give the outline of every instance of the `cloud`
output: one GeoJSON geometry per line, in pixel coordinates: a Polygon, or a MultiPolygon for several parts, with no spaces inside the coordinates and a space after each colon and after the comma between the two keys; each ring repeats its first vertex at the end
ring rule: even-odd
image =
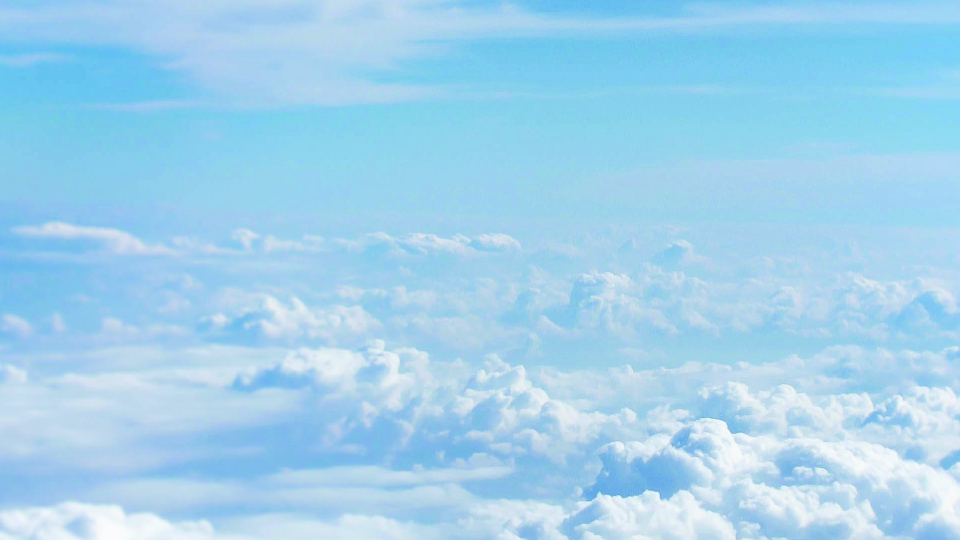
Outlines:
{"type": "Polygon", "coordinates": [[[20,338],[27,338],[33,334],[33,326],[25,319],[16,315],[7,313],[0,316],[0,332],[14,335],[20,338]]]}
{"type": "Polygon", "coordinates": [[[500,233],[494,234],[482,234],[471,239],[469,245],[475,249],[482,251],[492,251],[496,252],[505,251],[521,251],[521,246],[520,242],[508,235],[500,233]]]}
{"type": "Polygon", "coordinates": [[[80,226],[62,222],[48,222],[39,226],[21,226],[13,228],[13,233],[19,236],[30,238],[89,241],[100,244],[107,251],[115,254],[128,255],[174,255],[175,251],[163,245],[148,245],[138,238],[127,232],[110,228],[80,226]]]}
{"type": "Polygon", "coordinates": [[[166,337],[183,337],[189,335],[190,331],[184,327],[168,324],[155,323],[140,327],[126,323],[116,317],[106,317],[101,320],[99,337],[109,340],[123,341],[156,339],[166,337]]]}
{"type": "Polygon", "coordinates": [[[11,365],[4,364],[0,364],[0,384],[22,384],[27,382],[28,378],[27,372],[11,365]]]}
{"type": "Polygon", "coordinates": [[[308,389],[321,399],[321,409],[313,413],[315,422],[322,417],[326,423],[327,443],[331,448],[351,445],[366,452],[387,452],[423,456],[442,451],[446,460],[467,459],[480,453],[504,457],[535,454],[561,463],[567,455],[578,453],[581,445],[591,443],[607,431],[615,431],[636,421],[636,415],[627,408],[613,414],[589,413],[561,400],[551,399],[544,390],[533,385],[523,366],[512,367],[495,356],[489,357],[485,368],[470,374],[457,370],[440,379],[439,374],[452,367],[429,363],[424,353],[408,349],[387,351],[382,342],[375,341],[359,352],[334,349],[301,349],[276,365],[239,374],[233,385],[237,391],[255,391],[269,389],[308,389]]]}
{"type": "Polygon", "coordinates": [[[508,235],[500,233],[478,235],[473,237],[458,234],[451,237],[444,237],[427,233],[410,233],[396,238],[384,232],[368,234],[356,241],[340,239],[335,242],[346,250],[371,254],[379,254],[399,257],[450,254],[463,256],[474,255],[486,252],[498,253],[520,251],[522,246],[517,240],[508,235]]]}
{"type": "Polygon", "coordinates": [[[635,443],[613,443],[601,450],[602,469],[590,491],[632,498],[653,492],[672,501],[679,497],[690,497],[703,508],[721,516],[742,532],[750,531],[754,537],[821,538],[920,537],[945,528],[960,507],[960,484],[954,475],[935,464],[920,463],[908,456],[917,452],[906,445],[936,445],[937,434],[957,429],[957,397],[950,389],[912,388],[907,396],[893,396],[874,407],[866,396],[833,396],[820,406],[786,386],[752,395],[745,387],[735,385],[705,390],[703,408],[667,437],[660,435],[635,443]],[[868,439],[885,437],[891,442],[900,438],[901,453],[868,439]]]}
{"type": "Polygon", "coordinates": [[[253,242],[261,237],[260,235],[248,229],[241,228],[233,231],[230,237],[242,245],[244,250],[249,251],[253,249],[253,242]]]}
{"type": "Polygon", "coordinates": [[[636,497],[626,497],[599,495],[587,504],[581,505],[579,509],[565,518],[560,528],[569,539],[588,540],[597,538],[612,539],[628,539],[643,537],[667,540],[735,540],[737,536],[734,527],[720,515],[703,509],[693,497],[686,493],[666,501],[652,491],[636,497]]]}
{"type": "Polygon", "coordinates": [[[604,331],[626,339],[632,339],[638,331],[647,330],[670,335],[678,333],[678,329],[660,309],[645,302],[641,298],[642,286],[628,275],[608,272],[593,272],[579,276],[573,284],[568,305],[562,310],[551,317],[565,327],[604,331]]]}
{"type": "Polygon", "coordinates": [[[7,540],[37,540],[51,538],[78,540],[117,540],[121,539],[164,540],[261,540],[281,538],[321,538],[333,540],[438,540],[448,538],[455,530],[450,527],[425,526],[378,516],[350,514],[326,521],[310,517],[287,513],[250,515],[229,519],[226,528],[239,532],[216,531],[208,521],[171,522],[151,513],[130,513],[116,505],[95,505],[70,502],[48,507],[20,508],[0,511],[0,538],[7,540]]]}
{"type": "Polygon", "coordinates": [[[180,0],[151,0],[131,9],[123,3],[105,2],[78,5],[66,2],[48,2],[34,6],[9,7],[0,12],[0,29],[13,40],[30,43],[56,42],[82,46],[111,46],[138,51],[162,60],[165,67],[183,72],[226,102],[239,105],[336,105],[392,102],[451,96],[452,90],[442,85],[421,85],[404,76],[401,67],[410,62],[449,51],[458,44],[480,39],[667,33],[734,32],[744,27],[777,28],[800,26],[832,27],[851,25],[891,26],[912,25],[952,25],[960,22],[960,11],[949,3],[891,4],[825,3],[722,7],[684,7],[662,16],[565,14],[539,12],[519,6],[442,0],[373,0],[281,2],[253,0],[237,5],[218,1],[201,6],[180,0]]]}
{"type": "Polygon", "coordinates": [[[216,538],[210,523],[202,521],[194,522],[172,523],[149,513],[128,514],[121,508],[114,506],[98,506],[75,503],[65,503],[54,507],[7,510],[0,512],[0,537],[18,540],[49,538],[68,538],[82,540],[113,540],[123,538],[136,538],[146,540],[211,540],[216,538]]]}
{"type": "Polygon", "coordinates": [[[360,338],[373,330],[380,328],[381,324],[361,307],[336,305],[317,308],[310,308],[298,298],[292,297],[288,305],[267,293],[248,297],[248,304],[230,316],[220,313],[204,318],[200,328],[216,336],[294,341],[300,339],[319,339],[332,343],[360,338]]]}
{"type": "Polygon", "coordinates": [[[38,52],[36,53],[28,53],[4,55],[0,55],[0,66],[19,68],[31,67],[40,64],[61,62],[70,59],[70,56],[61,54],[44,52],[38,52]]]}
{"type": "Polygon", "coordinates": [[[670,243],[671,244],[655,254],[652,260],[653,263],[666,269],[672,269],[684,265],[702,262],[707,259],[694,253],[693,245],[685,239],[670,243]]]}
{"type": "Polygon", "coordinates": [[[65,322],[62,316],[58,313],[53,313],[49,319],[49,325],[51,330],[55,333],[62,333],[66,331],[67,327],[65,322]]]}

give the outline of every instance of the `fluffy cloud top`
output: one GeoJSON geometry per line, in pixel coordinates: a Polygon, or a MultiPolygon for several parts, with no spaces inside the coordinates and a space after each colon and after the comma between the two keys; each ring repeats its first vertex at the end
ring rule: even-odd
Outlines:
{"type": "Polygon", "coordinates": [[[380,327],[380,323],[360,306],[345,306],[337,305],[319,308],[311,308],[296,297],[291,298],[288,305],[271,295],[264,294],[251,297],[255,306],[243,307],[230,316],[219,313],[205,319],[200,328],[219,334],[241,338],[248,337],[284,340],[294,340],[299,338],[318,339],[333,343],[359,338],[380,327]]]}
{"type": "Polygon", "coordinates": [[[44,540],[48,539],[79,540],[210,540],[215,538],[212,526],[206,522],[171,523],[151,514],[127,514],[121,508],[113,506],[97,506],[74,503],[66,503],[53,507],[0,511],[0,538],[7,540],[44,540]]]}
{"type": "Polygon", "coordinates": [[[49,258],[21,238],[54,236],[97,242],[109,252],[135,254],[150,246],[110,229],[80,230],[44,226],[20,232],[12,250],[27,249],[0,284],[3,308],[0,370],[1,480],[8,505],[0,520],[0,538],[227,538],[235,531],[248,538],[669,539],[946,539],[957,537],[960,494],[960,372],[954,258],[938,251],[908,270],[866,247],[834,257],[820,248],[781,258],[741,255],[749,246],[716,247],[685,230],[654,231],[622,250],[623,239],[607,235],[562,240],[578,247],[577,257],[561,257],[502,235],[367,234],[352,242],[303,235],[292,241],[241,229],[230,247],[175,241],[178,257],[84,257],[38,287],[38,276],[52,275],[49,258]],[[711,255],[710,264],[688,264],[693,248],[675,239],[682,233],[711,255]],[[69,499],[116,506],[45,505],[69,499]],[[36,316],[36,326],[13,312],[36,316]]]}

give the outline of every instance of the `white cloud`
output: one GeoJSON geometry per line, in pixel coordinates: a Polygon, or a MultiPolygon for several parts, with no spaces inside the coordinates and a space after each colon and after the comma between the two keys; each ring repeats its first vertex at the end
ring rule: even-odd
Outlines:
{"type": "Polygon", "coordinates": [[[14,335],[20,338],[26,338],[32,335],[34,330],[32,325],[25,319],[16,315],[7,313],[0,316],[0,332],[14,335]]]}
{"type": "Polygon", "coordinates": [[[14,366],[5,364],[0,364],[0,384],[22,384],[27,382],[28,378],[27,372],[14,366]]]}
{"type": "Polygon", "coordinates": [[[366,235],[355,241],[340,239],[335,240],[336,244],[349,251],[360,252],[375,255],[387,255],[401,257],[445,254],[462,256],[475,255],[486,252],[494,252],[498,253],[520,251],[521,247],[519,241],[504,233],[483,234],[472,237],[458,234],[451,237],[445,237],[428,233],[410,233],[396,238],[382,231],[366,235]]]}
{"type": "Polygon", "coordinates": [[[704,393],[704,408],[668,437],[658,435],[637,443],[612,443],[601,452],[603,467],[591,491],[633,497],[655,492],[665,498],[688,497],[752,537],[777,538],[840,538],[923,537],[936,527],[942,530],[960,508],[960,485],[956,477],[936,464],[921,463],[869,439],[880,435],[871,423],[886,423],[900,446],[927,444],[935,447],[938,434],[957,430],[957,399],[951,390],[915,389],[907,399],[896,395],[874,409],[867,396],[833,396],[820,406],[788,387],[752,395],[743,386],[728,386],[716,395],[712,389],[704,393]],[[725,395],[723,405],[715,397],[725,395]]]}
{"type": "Polygon", "coordinates": [[[493,234],[482,234],[475,237],[471,240],[469,245],[475,249],[482,251],[521,251],[521,243],[509,235],[499,233],[493,234]]]}
{"type": "Polygon", "coordinates": [[[240,4],[218,1],[199,5],[179,0],[149,0],[132,9],[122,1],[81,4],[50,2],[28,7],[11,7],[0,12],[0,29],[13,40],[123,47],[162,58],[166,66],[183,72],[218,95],[240,105],[311,104],[329,105],[401,101],[449,95],[449,89],[406,82],[397,72],[404,63],[449,50],[451,46],[466,41],[489,38],[679,32],[694,33],[738,30],[743,27],[773,27],[843,25],[950,25],[960,22],[960,10],[946,3],[864,5],[851,3],[829,3],[723,7],[683,7],[671,15],[610,17],[540,13],[512,5],[475,4],[452,0],[373,0],[282,2],[251,0],[240,4]]]}
{"type": "Polygon", "coordinates": [[[49,222],[39,226],[20,226],[13,229],[14,234],[25,237],[67,240],[79,240],[97,242],[106,250],[115,254],[132,255],[171,255],[175,253],[172,249],[162,245],[148,245],[138,238],[127,232],[112,228],[80,226],[62,222],[49,222]]]}
{"type": "Polygon", "coordinates": [[[244,250],[249,251],[253,249],[253,242],[261,237],[260,235],[248,229],[244,229],[236,229],[231,235],[231,237],[243,246],[244,250]]]}
{"type": "Polygon", "coordinates": [[[578,277],[573,285],[568,304],[563,311],[553,316],[555,321],[566,327],[605,331],[627,339],[633,338],[638,331],[645,330],[671,335],[678,333],[677,327],[659,308],[644,302],[640,298],[642,287],[628,275],[622,274],[592,272],[578,277]]]}
{"type": "Polygon", "coordinates": [[[672,269],[684,265],[703,262],[707,259],[695,253],[693,245],[689,242],[685,240],[679,240],[672,243],[654,255],[653,262],[659,266],[668,269],[672,269]]]}
{"type": "Polygon", "coordinates": [[[292,297],[288,305],[269,294],[247,295],[246,305],[230,316],[219,313],[205,319],[201,325],[202,329],[228,336],[262,338],[276,340],[319,339],[332,343],[358,339],[381,327],[381,323],[359,306],[345,306],[339,305],[311,308],[298,298],[292,297]]]}
{"type": "Polygon", "coordinates": [[[361,352],[334,349],[300,350],[274,366],[240,374],[233,385],[238,390],[254,390],[274,388],[309,389],[317,393],[321,400],[320,410],[311,413],[314,419],[325,418],[328,444],[332,448],[349,444],[360,445],[367,451],[394,451],[422,455],[430,448],[445,448],[446,459],[468,458],[478,452],[504,457],[535,454],[561,463],[567,455],[579,453],[581,445],[590,444],[606,432],[618,433],[636,420],[636,415],[627,408],[613,414],[582,411],[572,404],[550,398],[545,391],[531,383],[523,366],[512,367],[493,355],[487,359],[487,367],[470,375],[459,368],[429,363],[424,353],[408,349],[385,351],[383,342],[373,342],[361,352]],[[375,430],[378,448],[366,447],[375,430]]]}
{"type": "Polygon", "coordinates": [[[151,513],[130,513],[116,505],[95,505],[70,502],[48,507],[20,508],[0,511],[0,538],[7,540],[45,540],[49,539],[78,540],[238,540],[296,539],[319,538],[333,540],[436,540],[448,538],[456,531],[451,527],[425,526],[378,516],[350,514],[326,521],[302,515],[288,513],[260,514],[229,519],[218,533],[208,521],[171,522],[151,513]]]}
{"type": "Polygon", "coordinates": [[[146,325],[141,327],[129,324],[115,317],[106,317],[101,320],[101,325],[99,337],[111,340],[125,341],[130,340],[145,340],[166,337],[182,337],[190,334],[189,330],[181,326],[157,323],[146,325]]]}
{"type": "Polygon", "coordinates": [[[207,522],[194,522],[172,523],[151,514],[128,514],[117,506],[97,506],[74,503],[65,503],[54,507],[44,508],[32,508],[0,511],[0,538],[15,540],[47,539],[110,540],[133,538],[148,540],[211,540],[215,537],[212,526],[207,522]]]}
{"type": "Polygon", "coordinates": [[[62,333],[66,331],[67,327],[62,316],[58,313],[54,313],[49,320],[50,328],[53,332],[58,333],[62,333]]]}

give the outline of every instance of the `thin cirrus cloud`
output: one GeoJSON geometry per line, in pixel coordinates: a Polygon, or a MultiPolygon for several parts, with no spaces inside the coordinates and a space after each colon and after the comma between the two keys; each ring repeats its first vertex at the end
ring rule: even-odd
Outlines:
{"type": "MultiPolygon", "coordinates": [[[[404,79],[401,68],[405,63],[446,52],[455,44],[490,38],[535,38],[577,35],[601,36],[643,33],[683,34],[801,26],[835,27],[849,25],[954,25],[960,23],[960,6],[948,3],[911,4],[819,3],[730,7],[715,5],[684,6],[674,14],[653,16],[632,13],[615,16],[546,13],[516,5],[414,0],[287,1],[207,2],[200,4],[178,0],[151,0],[134,5],[113,0],[93,3],[49,2],[34,6],[0,10],[0,32],[17,41],[54,42],[77,46],[111,46],[136,51],[160,60],[164,66],[184,74],[217,96],[220,103],[242,106],[308,105],[337,105],[396,102],[453,96],[455,91],[445,83],[419,84],[404,79]]],[[[110,104],[106,107],[124,110],[152,110],[195,105],[201,102],[160,100],[141,103],[110,104]]]]}
{"type": "Polygon", "coordinates": [[[0,55],[0,66],[15,68],[24,68],[42,64],[61,62],[70,59],[70,56],[56,53],[42,52],[0,55]]]}
{"type": "Polygon", "coordinates": [[[16,315],[7,313],[0,316],[0,333],[14,335],[21,338],[29,337],[33,332],[33,326],[25,319],[16,315]]]}

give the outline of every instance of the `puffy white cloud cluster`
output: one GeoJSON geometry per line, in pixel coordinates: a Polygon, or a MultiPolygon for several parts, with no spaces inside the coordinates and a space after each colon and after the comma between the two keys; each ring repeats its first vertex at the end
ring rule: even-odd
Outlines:
{"type": "Polygon", "coordinates": [[[953,293],[942,285],[924,280],[900,281],[876,281],[854,273],[840,275],[825,282],[807,283],[780,278],[733,280],[689,275],[672,264],[663,267],[647,264],[637,273],[592,272],[581,274],[573,280],[566,305],[549,304],[530,314],[529,308],[541,295],[537,289],[527,289],[517,297],[514,312],[526,308],[525,321],[536,321],[541,314],[562,327],[595,334],[597,330],[628,340],[644,334],[664,336],[775,333],[818,339],[842,337],[880,341],[927,336],[958,337],[960,330],[960,311],[953,293]]]}
{"type": "Polygon", "coordinates": [[[484,252],[517,252],[521,250],[521,243],[509,235],[501,233],[486,233],[471,237],[460,234],[449,237],[445,237],[427,233],[410,233],[399,237],[395,237],[383,232],[378,232],[366,235],[355,241],[340,239],[334,240],[337,244],[348,251],[395,256],[428,255],[439,255],[443,254],[464,256],[484,252]]]}
{"type": "Polygon", "coordinates": [[[384,451],[405,442],[412,433],[414,424],[422,413],[423,401],[429,399],[438,384],[427,369],[428,357],[415,349],[385,350],[383,341],[375,341],[359,352],[337,349],[301,349],[274,366],[240,374],[233,383],[233,388],[244,391],[254,391],[266,389],[301,389],[310,391],[315,397],[306,413],[321,418],[322,442],[326,447],[347,447],[359,443],[364,451],[368,449],[363,438],[376,429],[380,432],[377,444],[380,448],[369,450],[384,451]]]}
{"type": "Polygon", "coordinates": [[[233,385],[234,389],[249,391],[277,388],[310,390],[318,399],[308,414],[325,418],[325,443],[329,445],[365,445],[376,431],[376,443],[379,448],[427,456],[439,453],[446,459],[469,459],[477,455],[490,455],[505,458],[536,454],[561,463],[568,454],[584,453],[584,446],[595,442],[605,433],[610,437],[637,422],[636,414],[626,408],[614,414],[582,410],[567,402],[553,399],[530,381],[523,366],[512,367],[494,355],[488,358],[486,367],[470,375],[462,366],[438,366],[430,364],[425,353],[410,349],[386,351],[383,343],[375,341],[359,352],[331,349],[303,349],[290,355],[279,364],[239,375],[233,385]],[[434,374],[445,370],[447,375],[441,378],[434,374]]]}
{"type": "Polygon", "coordinates": [[[582,451],[582,447],[595,441],[603,434],[618,433],[636,422],[636,414],[626,407],[617,413],[586,412],[567,402],[550,398],[546,392],[531,383],[523,366],[512,367],[496,357],[490,357],[486,368],[475,373],[456,397],[444,406],[440,426],[448,426],[453,442],[470,441],[483,443],[492,452],[499,455],[521,455],[529,453],[543,455],[555,461],[562,461],[566,455],[582,451]]]}
{"type": "Polygon", "coordinates": [[[360,338],[381,326],[379,321],[359,306],[349,306],[335,305],[317,308],[311,308],[298,298],[292,297],[288,305],[270,294],[251,295],[232,315],[218,313],[203,320],[201,329],[221,335],[236,337],[249,337],[292,341],[299,338],[319,339],[332,343],[360,338]]]}
{"type": "MultiPolygon", "coordinates": [[[[274,540],[278,539],[301,540],[313,539],[346,540],[439,540],[454,537],[453,527],[420,525],[374,515],[346,514],[336,519],[324,520],[293,514],[268,514],[245,516],[230,520],[227,529],[215,528],[206,520],[174,522],[150,513],[130,513],[116,505],[95,505],[70,502],[47,507],[35,507],[0,511],[0,540],[274,540]]],[[[467,538],[482,538],[468,534],[467,538]]]]}
{"type": "Polygon", "coordinates": [[[873,425],[890,430],[908,429],[909,445],[938,444],[931,430],[957,433],[957,396],[949,389],[916,388],[906,397],[895,395],[874,405],[867,395],[833,395],[820,404],[786,386],[751,395],[741,384],[704,390],[700,410],[691,414],[680,428],[633,443],[612,443],[599,452],[603,466],[588,494],[616,495],[630,500],[653,493],[679,507],[691,503],[726,520],[729,532],[722,538],[756,538],[960,538],[957,516],[960,511],[960,471],[917,460],[869,439],[884,438],[873,425]]]}
{"type": "Polygon", "coordinates": [[[646,492],[641,495],[628,497],[599,495],[591,500],[577,502],[566,507],[532,501],[513,501],[501,500],[478,505],[471,509],[470,516],[458,522],[466,538],[494,538],[500,540],[638,540],[733,540],[737,538],[734,528],[721,516],[703,508],[691,494],[683,492],[670,499],[663,499],[655,492],[646,492]]]}
{"type": "MultiPolygon", "coordinates": [[[[0,478],[10,505],[74,500],[121,504],[132,511],[169,512],[174,519],[212,518],[218,531],[240,531],[254,538],[696,539],[957,538],[960,467],[960,318],[949,257],[937,268],[867,270],[871,250],[845,250],[827,272],[824,251],[767,259],[678,240],[679,230],[624,243],[603,237],[573,238],[568,256],[525,246],[508,236],[367,235],[353,242],[306,235],[290,240],[245,230],[236,231],[230,248],[176,239],[177,257],[76,257],[78,277],[51,284],[51,291],[17,290],[35,276],[31,266],[0,287],[6,314],[0,318],[0,404],[6,413],[0,421],[0,478]],[[46,297],[70,298],[64,307],[17,304],[46,297]],[[280,511],[323,513],[320,519],[284,514],[280,511]],[[70,482],[32,486],[60,474],[70,482]],[[62,312],[70,319],[46,319],[36,314],[62,312]]],[[[211,529],[123,513],[116,508],[75,505],[4,511],[0,538],[213,538],[211,529]]],[[[17,233],[13,246],[33,246],[38,236],[83,240],[112,253],[141,254],[151,246],[118,233],[45,227],[17,233]]],[[[43,266],[47,254],[33,254],[29,264],[43,266]]]]}
{"type": "MultiPolygon", "coordinates": [[[[695,539],[956,538],[960,498],[960,400],[952,387],[958,355],[954,347],[934,354],[836,347],[807,358],[793,357],[761,365],[692,364],[673,369],[548,372],[536,374],[491,355],[480,370],[461,362],[431,362],[424,352],[372,342],[362,349],[298,349],[279,362],[242,372],[225,388],[207,383],[193,394],[168,387],[167,394],[157,394],[156,381],[98,377],[57,382],[60,388],[87,386],[103,395],[122,380],[143,399],[159,403],[172,396],[191,402],[152,416],[154,427],[161,418],[177,432],[200,433],[180,425],[203,403],[234,403],[235,410],[285,402],[275,415],[259,419],[276,429],[307,430],[308,436],[278,442],[297,441],[310,459],[344,452],[366,464],[409,463],[448,468],[396,470],[362,467],[334,467],[284,471],[249,481],[129,481],[95,490],[96,499],[151,503],[148,490],[163,496],[187,488],[206,495],[188,504],[219,508],[242,501],[269,509],[360,508],[372,514],[362,519],[306,524],[302,530],[325,531],[329,537],[362,538],[380,520],[413,537],[571,540],[633,538],[689,540],[695,539]],[[440,522],[411,524],[392,521],[406,512],[444,508],[440,522]],[[484,492],[501,498],[476,497],[469,482],[490,483],[484,492]]],[[[208,530],[138,518],[137,524],[179,540],[178,534],[213,534],[208,530]]],[[[132,430],[157,441],[162,431],[139,429],[136,410],[120,418],[128,438],[132,430]]],[[[101,530],[126,531],[131,518],[112,509],[101,530]]],[[[25,525],[7,525],[10,538],[34,538],[25,525]]],[[[58,516],[43,530],[73,530],[58,516]]],[[[268,444],[260,447],[267,460],[279,450],[268,444]]],[[[62,513],[57,507],[18,512],[45,512],[62,513]]],[[[293,517],[277,517],[279,530],[293,517]]],[[[79,515],[102,512],[80,506],[79,515]]],[[[224,410],[241,427],[244,419],[224,410]]],[[[22,441],[27,424],[15,428],[22,441]]],[[[151,536],[124,531],[130,538],[151,536]]],[[[127,444],[115,436],[112,446],[127,444]]],[[[103,421],[93,427],[105,433],[103,421]]]]}
{"type": "MultiPolygon", "coordinates": [[[[65,503],[56,506],[0,511],[0,539],[8,540],[212,540],[215,536],[211,525],[205,521],[195,522],[172,523],[154,515],[143,513],[127,514],[122,508],[114,506],[99,506],[74,503],[65,503]]],[[[227,538],[222,535],[215,538],[227,538]]]]}
{"type": "Polygon", "coordinates": [[[473,236],[458,234],[448,237],[427,233],[410,233],[395,237],[383,232],[365,234],[355,240],[340,238],[327,239],[320,235],[306,234],[294,239],[259,233],[247,228],[235,229],[230,235],[231,244],[219,245],[187,236],[177,236],[170,240],[173,247],[162,244],[149,244],[130,232],[110,227],[92,227],[63,222],[48,222],[41,225],[25,225],[12,228],[11,232],[17,236],[29,239],[50,239],[74,242],[84,242],[99,246],[107,253],[122,255],[230,255],[261,253],[324,253],[339,251],[372,255],[407,256],[440,255],[470,256],[485,253],[506,253],[523,251],[520,242],[511,236],[503,233],[485,233],[473,236]]]}

